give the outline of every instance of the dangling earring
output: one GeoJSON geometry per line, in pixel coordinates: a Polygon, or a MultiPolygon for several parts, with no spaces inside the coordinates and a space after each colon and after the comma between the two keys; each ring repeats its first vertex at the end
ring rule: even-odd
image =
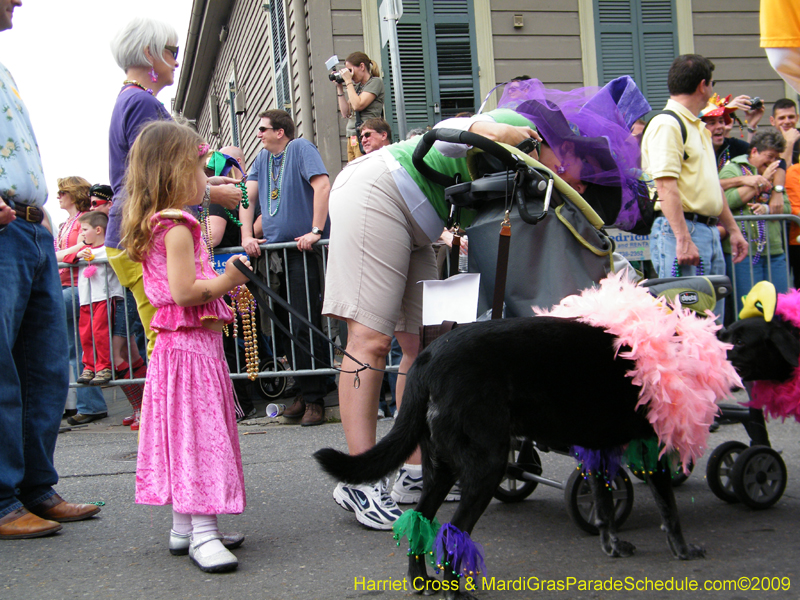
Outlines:
{"type": "Polygon", "coordinates": [[[151,81],[155,83],[156,82],[158,81],[158,74],[155,72],[154,67],[151,67],[150,74],[151,81]]]}

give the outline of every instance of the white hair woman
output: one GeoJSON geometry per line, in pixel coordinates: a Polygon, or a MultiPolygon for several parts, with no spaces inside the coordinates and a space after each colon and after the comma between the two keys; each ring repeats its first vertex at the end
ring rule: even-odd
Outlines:
{"type": "MultiPolygon", "coordinates": [[[[143,126],[151,121],[172,119],[170,114],[156,97],[162,89],[174,83],[179,53],[178,36],[172,25],[146,18],[136,18],[125,26],[111,42],[112,53],[118,65],[126,74],[112,114],[109,135],[109,175],[115,201],[111,207],[105,241],[109,260],[121,283],[133,292],[148,341],[148,354],[152,352],[156,334],[149,328],[155,310],[147,299],[144,290],[141,264],[131,261],[124,252],[121,236],[121,226],[125,203],[124,182],[128,152],[143,126]]],[[[241,199],[241,191],[233,185],[213,185],[235,182],[226,178],[212,178],[208,196],[210,201],[234,210],[241,199]]]]}

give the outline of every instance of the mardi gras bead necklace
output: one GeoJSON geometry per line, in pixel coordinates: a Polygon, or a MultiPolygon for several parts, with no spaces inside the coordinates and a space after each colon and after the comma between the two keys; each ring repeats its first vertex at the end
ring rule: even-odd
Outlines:
{"type": "MultiPolygon", "coordinates": [[[[674,277],[681,277],[681,266],[678,262],[677,256],[673,261],[671,276],[674,277]]],[[[695,267],[695,274],[698,276],[704,276],[704,268],[703,263],[701,258],[700,265],[695,267]]]]}
{"type": "MultiPolygon", "coordinates": [[[[752,264],[756,266],[759,262],[766,245],[766,222],[760,219],[757,224],[758,237],[756,241],[756,252],[752,259],[752,264]]],[[[741,228],[743,236],[747,239],[749,239],[744,222],[741,222],[741,228]]],[[[741,169],[743,175],[746,176],[752,175],[752,173],[742,164],[741,169]]],[[[744,207],[740,211],[740,215],[744,215],[744,207]]]]}
{"type": "Polygon", "coordinates": [[[135,80],[125,80],[122,84],[126,86],[128,85],[132,85],[154,96],[156,96],[151,88],[147,88],[135,80]]]}
{"type": "Polygon", "coordinates": [[[268,196],[268,213],[270,217],[274,216],[278,211],[280,205],[282,184],[286,163],[286,152],[291,141],[286,146],[282,152],[277,155],[270,154],[268,163],[270,172],[268,196]],[[273,210],[273,201],[276,203],[273,210]]]}

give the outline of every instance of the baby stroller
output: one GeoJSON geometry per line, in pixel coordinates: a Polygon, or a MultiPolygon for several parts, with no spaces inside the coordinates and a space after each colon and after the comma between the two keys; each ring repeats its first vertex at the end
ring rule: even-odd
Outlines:
{"type": "MultiPolygon", "coordinates": [[[[481,272],[479,315],[491,307],[494,318],[533,316],[533,305],[548,307],[598,282],[613,269],[612,257],[613,243],[603,230],[603,221],[591,205],[545,167],[516,150],[464,132],[440,129],[427,133],[413,155],[415,167],[427,177],[446,186],[445,196],[454,208],[454,214],[477,208],[477,215],[466,230],[470,243],[469,272],[481,272]],[[422,159],[436,140],[469,144],[482,150],[471,155],[469,165],[474,181],[460,183],[432,170],[422,159]],[[514,235],[498,236],[501,229],[510,228],[514,235]],[[506,271],[513,271],[516,275],[506,280],[506,271]]],[[[520,502],[531,494],[539,483],[564,490],[568,514],[579,528],[596,535],[597,530],[593,524],[594,501],[589,484],[576,468],[565,482],[544,477],[539,451],[569,454],[569,448],[551,448],[526,438],[514,438],[505,477],[495,492],[495,498],[505,502],[520,502]]],[[[713,308],[716,300],[729,294],[731,281],[725,276],[657,279],[646,283],[653,295],[665,295],[691,308],[698,308],[698,298],[706,297],[704,307],[713,308]]],[[[621,468],[612,483],[617,526],[622,524],[630,513],[633,503],[633,486],[626,470],[621,468]]],[[[434,326],[421,334],[422,346],[426,345],[442,332],[442,327],[434,326]]],[[[612,195],[609,206],[597,206],[603,212],[612,214],[618,198],[612,195]]],[[[681,471],[673,477],[673,485],[679,485],[687,478],[681,471]]],[[[732,406],[725,416],[735,418],[742,409],[732,406]]]]}

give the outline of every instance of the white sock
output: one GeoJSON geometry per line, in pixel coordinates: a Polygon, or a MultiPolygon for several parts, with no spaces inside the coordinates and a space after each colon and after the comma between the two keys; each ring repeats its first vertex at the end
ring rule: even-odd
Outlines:
{"type": "Polygon", "coordinates": [[[402,467],[404,469],[413,477],[418,477],[422,476],[422,466],[419,464],[412,464],[404,463],[402,467]]]}
{"type": "Polygon", "coordinates": [[[217,516],[215,515],[205,515],[191,514],[192,534],[193,538],[197,538],[212,533],[218,533],[217,516]]]}
{"type": "Polygon", "coordinates": [[[172,530],[179,534],[185,535],[192,533],[192,524],[191,515],[177,512],[173,508],[172,515],[172,530]]]}

